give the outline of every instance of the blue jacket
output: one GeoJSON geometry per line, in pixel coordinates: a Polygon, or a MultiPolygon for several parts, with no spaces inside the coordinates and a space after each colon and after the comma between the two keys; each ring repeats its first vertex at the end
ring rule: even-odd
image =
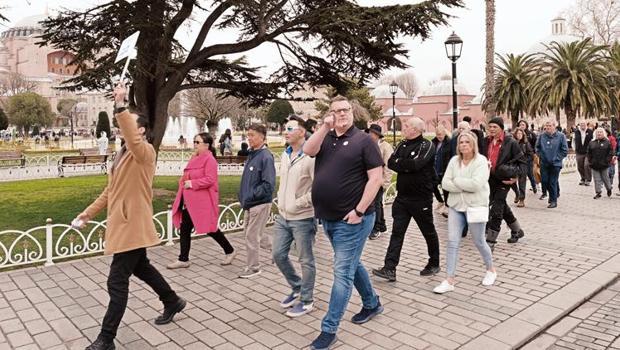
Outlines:
{"type": "Polygon", "coordinates": [[[548,165],[552,165],[555,167],[563,167],[563,159],[567,156],[568,148],[566,137],[563,133],[556,131],[553,134],[549,135],[545,132],[541,133],[538,138],[536,145],[536,152],[539,156],[542,164],[548,165]]]}
{"type": "Polygon", "coordinates": [[[238,197],[241,207],[246,210],[260,204],[271,203],[273,199],[273,193],[275,188],[276,178],[276,174],[273,155],[266,147],[249,151],[249,155],[245,163],[240,186],[238,197]]]}

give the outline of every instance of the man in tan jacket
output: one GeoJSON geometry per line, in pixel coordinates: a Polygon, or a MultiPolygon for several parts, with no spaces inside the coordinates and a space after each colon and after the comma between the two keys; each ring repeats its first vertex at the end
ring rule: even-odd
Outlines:
{"type": "Polygon", "coordinates": [[[274,226],[273,249],[272,253],[274,261],[291,288],[291,292],[281,301],[280,306],[289,309],[286,314],[291,317],[297,317],[310,312],[313,308],[313,294],[316,271],[313,249],[317,228],[311,196],[315,159],[304,154],[302,148],[304,143],[307,130],[304,120],[296,116],[292,116],[286,124],[286,139],[289,145],[282,155],[280,165],[280,181],[278,193],[278,203],[279,215],[274,226]],[[301,269],[301,278],[297,273],[289,258],[292,242],[298,250],[301,269]]]}
{"type": "Polygon", "coordinates": [[[113,254],[107,283],[110,299],[107,311],[104,317],[100,334],[86,350],[115,350],[114,340],[121,320],[126,308],[128,296],[129,279],[132,274],[147,283],[157,294],[164,305],[164,313],[155,319],[155,324],[166,324],[172,321],[173,317],[185,307],[186,302],[176,294],[155,267],[151,265],[147,257],[146,248],[160,243],[153,221],[152,194],[152,185],[156,164],[156,153],[153,147],[145,138],[148,128],[148,117],[128,112],[125,105],[127,91],[123,83],[114,89],[115,115],[125,144],[116,156],[108,177],[108,184],[99,197],[77,217],[76,225],[83,226],[103,209],[107,207],[107,226],[105,236],[105,254],[113,254]]]}
{"type": "Polygon", "coordinates": [[[392,182],[392,177],[393,171],[387,168],[387,163],[394,150],[391,145],[383,139],[382,129],[380,125],[372,124],[366,131],[374,141],[378,143],[382,158],[384,162],[383,171],[383,183],[376,196],[374,202],[376,215],[374,227],[369,236],[370,240],[378,239],[382,233],[388,231],[385,222],[383,207],[383,196],[392,182]]]}

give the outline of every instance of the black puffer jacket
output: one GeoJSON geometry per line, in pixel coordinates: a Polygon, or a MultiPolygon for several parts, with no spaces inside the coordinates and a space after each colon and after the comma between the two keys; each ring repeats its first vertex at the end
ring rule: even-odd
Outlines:
{"type": "Polygon", "coordinates": [[[587,157],[590,167],[595,170],[603,170],[608,168],[613,155],[613,151],[611,147],[611,144],[607,138],[601,139],[602,140],[596,139],[592,140],[588,145],[587,152],[587,157]]]}
{"type": "MultiPolygon", "coordinates": [[[[516,176],[523,174],[527,174],[527,164],[525,156],[518,143],[510,134],[506,133],[503,142],[501,146],[496,165],[496,170],[503,165],[507,165],[516,167],[516,176]]],[[[508,180],[508,178],[502,178],[496,175],[496,171],[492,171],[490,175],[489,181],[501,184],[503,180],[508,180]]],[[[488,151],[490,148],[491,137],[486,137],[486,146],[484,155],[488,158],[488,151]]]]}
{"type": "Polygon", "coordinates": [[[411,140],[405,140],[400,143],[388,161],[388,168],[397,173],[397,196],[414,200],[432,200],[433,190],[433,185],[436,181],[436,175],[434,167],[434,161],[435,149],[433,143],[421,136],[411,140]]]}

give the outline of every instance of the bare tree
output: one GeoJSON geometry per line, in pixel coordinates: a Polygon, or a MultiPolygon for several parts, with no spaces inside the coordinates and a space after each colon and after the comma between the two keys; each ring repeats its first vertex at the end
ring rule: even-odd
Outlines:
{"type": "Polygon", "coordinates": [[[571,33],[584,39],[590,37],[596,44],[607,45],[611,45],[619,38],[618,31],[620,31],[620,2],[613,0],[577,0],[576,4],[568,10],[565,14],[568,18],[568,22],[571,33]]]}
{"type": "Polygon", "coordinates": [[[216,130],[220,119],[224,117],[232,118],[243,112],[243,103],[240,99],[230,96],[225,96],[225,91],[213,88],[200,88],[187,90],[181,93],[180,104],[180,113],[193,116],[202,123],[206,122],[209,130],[216,130]]]}
{"type": "Polygon", "coordinates": [[[382,77],[379,81],[380,84],[390,84],[393,80],[405,94],[408,98],[412,99],[418,94],[419,88],[418,80],[413,70],[407,70],[397,74],[389,75],[382,77]]]}
{"type": "Polygon", "coordinates": [[[5,77],[0,80],[0,95],[5,96],[11,96],[19,93],[28,92],[34,92],[37,87],[37,83],[33,81],[29,80],[23,75],[15,72],[11,72],[5,77]]]}

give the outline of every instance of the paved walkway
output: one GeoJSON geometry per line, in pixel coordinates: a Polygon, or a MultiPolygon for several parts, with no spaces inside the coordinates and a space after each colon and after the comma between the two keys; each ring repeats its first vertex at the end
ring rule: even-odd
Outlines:
{"type": "MultiPolygon", "coordinates": [[[[530,341],[616,279],[620,273],[620,242],[616,232],[620,198],[593,200],[593,187],[576,186],[576,174],[562,175],[559,208],[550,210],[530,193],[525,208],[514,208],[526,232],[525,240],[515,245],[499,243],[494,254],[499,275],[497,284],[489,288],[480,285],[484,269],[478,254],[470,239],[463,242],[456,292],[438,296],[430,292],[445,276],[422,277],[417,273],[425,264],[427,257],[425,244],[417,228],[412,223],[405,243],[396,283],[373,280],[387,311],[365,325],[354,325],[348,320],[360,307],[359,296],[354,292],[339,334],[338,349],[503,349],[516,348],[530,341]]],[[[154,293],[137,280],[132,279],[128,309],[123,319],[117,340],[118,349],[299,349],[308,345],[317,334],[326,309],[332,280],[330,263],[332,252],[324,236],[319,234],[316,249],[317,262],[316,301],[317,310],[296,320],[288,318],[278,304],[288,289],[276,267],[269,264],[270,257],[262,256],[266,267],[259,277],[249,280],[235,278],[245,259],[242,236],[238,232],[229,236],[241,254],[232,266],[220,267],[222,253],[210,238],[193,241],[191,268],[179,271],[164,270],[163,266],[176,258],[179,246],[151,248],[148,255],[179,293],[189,301],[187,309],[170,325],[155,327],[151,321],[160,313],[161,305],[154,293]]],[[[105,284],[110,257],[96,257],[43,268],[32,268],[0,274],[0,349],[81,349],[96,337],[108,299],[105,284]]],[[[367,268],[380,267],[390,237],[386,235],[368,243],[362,258],[367,268]]],[[[436,221],[443,252],[445,248],[446,220],[437,216],[436,221]]],[[[503,243],[508,236],[505,230],[501,237],[503,243]]]]}

